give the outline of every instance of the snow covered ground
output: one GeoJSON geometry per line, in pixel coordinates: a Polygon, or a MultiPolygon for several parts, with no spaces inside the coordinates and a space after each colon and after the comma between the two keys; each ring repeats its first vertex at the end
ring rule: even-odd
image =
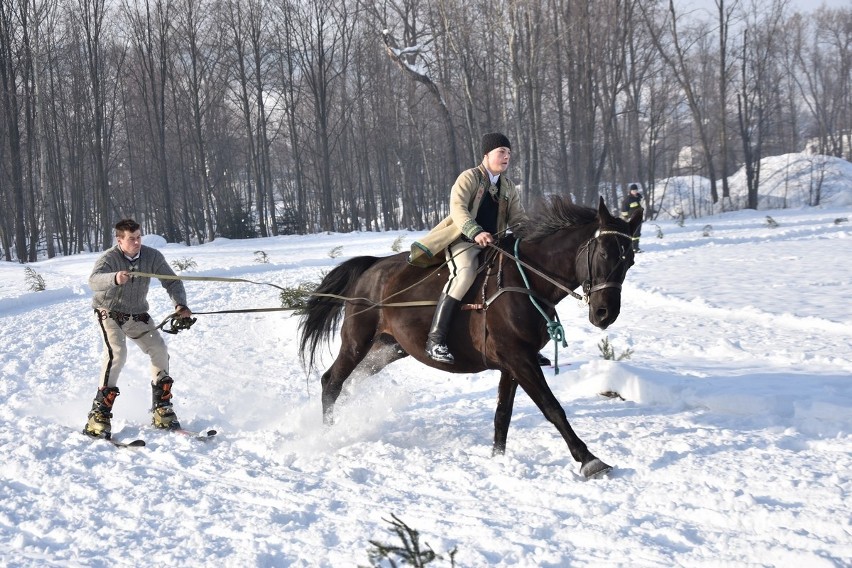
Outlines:
{"type": "MultiPolygon", "coordinates": [[[[28,264],[45,280],[47,291],[28,292],[23,265],[0,262],[0,566],[367,566],[370,540],[400,545],[389,522],[395,514],[443,557],[435,566],[448,566],[453,547],[457,566],[852,566],[852,237],[852,204],[838,206],[735,212],[693,221],[645,223],[642,253],[625,281],[621,318],[606,332],[590,326],[583,307],[571,299],[559,305],[569,347],[559,349],[560,374],[545,373],[577,432],[599,457],[617,467],[607,479],[584,481],[557,432],[520,391],[505,457],[490,457],[497,371],[451,376],[406,359],[393,364],[374,377],[353,379],[337,407],[337,425],[327,428],[321,422],[319,376],[305,376],[297,357],[297,319],[287,313],[200,315],[192,330],[169,336],[177,415],[188,428],[218,428],[219,437],[204,443],[152,430],[148,425],[149,391],[146,356],[131,346],[112,425],[118,438],[145,437],[147,448],[122,450],[80,434],[96,385],[100,347],[86,282],[97,253],[28,264]],[[598,347],[606,337],[618,354],[633,350],[628,360],[604,361],[598,347]],[[619,393],[624,400],[599,395],[607,390],[619,393]]],[[[197,266],[183,274],[240,278],[289,286],[314,281],[344,258],[364,254],[387,255],[398,236],[405,247],[421,233],[358,233],[215,242],[191,248],[147,238],[171,260],[193,259],[197,266]],[[258,264],[256,251],[267,253],[270,263],[258,264]]],[[[240,283],[187,282],[190,305],[196,311],[279,306],[276,288],[240,283]]],[[[171,311],[166,293],[154,282],[151,313],[159,321],[171,311]]]]}

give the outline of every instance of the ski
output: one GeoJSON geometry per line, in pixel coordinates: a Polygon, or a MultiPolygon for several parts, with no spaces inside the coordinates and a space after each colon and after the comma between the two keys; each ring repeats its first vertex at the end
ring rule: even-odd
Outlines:
{"type": "Polygon", "coordinates": [[[146,445],[145,440],[139,439],[133,439],[126,441],[121,440],[105,439],[114,445],[114,446],[122,448],[135,447],[142,447],[146,445]]]}
{"type": "Polygon", "coordinates": [[[83,434],[90,439],[95,440],[102,440],[110,443],[116,447],[124,448],[137,447],[142,447],[146,445],[145,439],[115,439],[111,437],[97,436],[93,436],[84,431],[83,434]]]}
{"type": "Polygon", "coordinates": [[[218,433],[217,430],[212,429],[197,431],[190,430],[182,428],[168,431],[175,433],[195,439],[203,440],[207,440],[213,437],[218,433]]]}

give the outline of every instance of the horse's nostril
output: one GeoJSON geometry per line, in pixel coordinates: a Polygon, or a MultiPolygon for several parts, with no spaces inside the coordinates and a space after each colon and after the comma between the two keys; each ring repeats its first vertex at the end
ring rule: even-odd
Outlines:
{"type": "Polygon", "coordinates": [[[604,320],[607,316],[608,315],[608,311],[606,307],[602,307],[597,309],[595,313],[598,320],[604,320]]]}

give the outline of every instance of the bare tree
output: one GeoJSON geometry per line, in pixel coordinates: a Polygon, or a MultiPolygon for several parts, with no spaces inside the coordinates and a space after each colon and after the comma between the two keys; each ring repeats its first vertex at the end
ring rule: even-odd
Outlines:
{"type": "Polygon", "coordinates": [[[715,0],[718,22],[719,66],[718,79],[719,99],[721,108],[719,126],[719,133],[722,174],[721,178],[722,186],[722,200],[730,198],[730,192],[728,184],[729,166],[731,159],[728,142],[729,138],[728,134],[727,105],[731,70],[729,65],[728,52],[730,27],[733,22],[734,15],[740,0],[715,0]]]}
{"type": "Polygon", "coordinates": [[[303,131],[298,110],[301,105],[303,95],[299,81],[295,53],[297,49],[295,16],[290,3],[279,3],[274,31],[279,51],[277,62],[278,67],[276,77],[279,84],[275,87],[282,95],[283,120],[290,144],[283,152],[282,167],[288,174],[282,184],[291,188],[288,196],[284,191],[285,216],[283,220],[285,233],[308,231],[312,225],[310,207],[307,194],[301,137],[303,131]]]}
{"type": "Polygon", "coordinates": [[[415,1],[389,1],[384,4],[385,11],[370,10],[376,20],[382,27],[381,34],[387,55],[405,74],[408,78],[424,86],[435,106],[446,130],[447,148],[447,168],[457,172],[459,168],[456,131],[450,110],[439,86],[435,81],[431,69],[435,59],[429,48],[435,40],[436,28],[422,25],[423,13],[427,8],[423,3],[415,1]]]}
{"type": "Polygon", "coordinates": [[[515,0],[508,4],[507,24],[509,28],[507,35],[509,61],[507,67],[510,71],[512,90],[514,135],[518,142],[522,175],[521,181],[524,199],[527,204],[542,194],[542,173],[541,138],[544,134],[543,121],[543,95],[546,77],[544,62],[545,53],[544,24],[545,16],[539,1],[515,0]]]}
{"type": "Polygon", "coordinates": [[[270,152],[270,138],[269,125],[271,109],[267,108],[269,101],[278,96],[271,91],[269,74],[276,67],[270,58],[274,52],[274,36],[268,26],[272,11],[264,0],[252,0],[248,2],[229,0],[226,4],[228,11],[226,21],[230,38],[230,54],[229,63],[234,83],[233,93],[241,114],[247,145],[248,175],[254,187],[256,216],[261,236],[276,234],[275,211],[270,152]]]}
{"type": "Polygon", "coordinates": [[[107,22],[107,4],[105,0],[74,0],[76,4],[76,21],[82,28],[87,71],[90,120],[89,124],[91,147],[90,153],[93,164],[93,184],[95,188],[95,209],[100,228],[100,238],[94,245],[105,244],[112,242],[113,209],[111,205],[109,177],[109,157],[113,141],[113,122],[115,118],[115,97],[121,82],[117,79],[121,71],[124,54],[108,44],[109,38],[105,37],[107,22]]]}
{"type": "Polygon", "coordinates": [[[175,64],[177,68],[174,81],[189,106],[189,135],[192,151],[192,165],[200,184],[204,233],[207,240],[215,238],[215,205],[214,190],[205,122],[213,112],[213,108],[221,98],[223,83],[220,74],[222,63],[222,51],[213,17],[211,4],[205,0],[182,0],[176,8],[176,41],[180,42],[175,64]]]}
{"type": "Polygon", "coordinates": [[[630,41],[630,23],[632,19],[632,2],[621,3],[615,2],[599,6],[594,19],[599,30],[598,39],[594,47],[596,90],[601,117],[600,121],[602,142],[600,146],[602,168],[605,163],[609,170],[606,174],[601,171],[600,178],[610,180],[606,188],[601,188],[602,192],[606,192],[609,202],[614,205],[620,203],[622,194],[626,193],[628,178],[626,169],[629,165],[630,152],[628,150],[629,142],[625,140],[621,124],[628,124],[629,93],[626,86],[631,69],[629,65],[630,41]],[[620,186],[623,192],[617,191],[620,186]]]}
{"type": "Polygon", "coordinates": [[[46,127],[47,101],[43,99],[44,62],[43,58],[45,37],[50,31],[48,26],[55,17],[56,5],[51,1],[39,3],[34,0],[26,0],[18,5],[22,42],[22,60],[25,64],[22,84],[25,97],[25,121],[27,153],[27,195],[26,220],[28,228],[28,260],[37,260],[41,229],[38,217],[43,218],[47,257],[55,257],[54,234],[55,212],[53,200],[47,191],[47,142],[46,127]],[[40,215],[40,209],[45,213],[40,215]]]}
{"type": "MultiPolygon", "coordinates": [[[[23,70],[23,61],[20,56],[21,44],[21,28],[15,4],[10,2],[1,2],[0,7],[0,80],[3,90],[3,103],[5,128],[9,151],[9,162],[11,166],[11,194],[6,202],[11,203],[12,216],[3,216],[12,218],[15,255],[18,262],[24,262],[28,259],[27,244],[24,168],[24,161],[20,123],[22,108],[18,86],[23,70]]],[[[11,246],[6,245],[7,260],[11,260],[11,246]]]]}
{"type": "Polygon", "coordinates": [[[593,203],[599,194],[599,177],[601,169],[600,155],[597,151],[598,144],[597,129],[599,97],[596,92],[595,78],[594,45],[597,40],[597,30],[591,3],[565,0],[560,8],[559,16],[563,22],[563,35],[565,42],[562,47],[565,54],[565,70],[562,74],[565,93],[565,109],[568,119],[567,153],[569,158],[569,185],[576,201],[583,204],[593,203]]]}
{"type": "Polygon", "coordinates": [[[781,82],[778,66],[780,59],[778,45],[779,30],[783,11],[783,1],[776,1],[771,4],[773,9],[769,12],[754,10],[743,31],[741,66],[742,78],[737,100],[739,132],[742,144],[747,186],[747,208],[757,209],[760,178],[760,162],[763,157],[764,142],[771,130],[770,124],[777,111],[776,98],[773,93],[781,82]]]}
{"type": "Polygon", "coordinates": [[[682,31],[679,26],[680,17],[676,9],[674,0],[669,0],[666,20],[668,35],[664,38],[653,23],[653,13],[647,9],[643,11],[648,24],[647,28],[661,56],[676,79],[683,93],[692,117],[693,125],[697,132],[707,174],[710,184],[711,199],[714,204],[718,202],[717,180],[707,102],[710,92],[702,88],[702,82],[706,82],[708,78],[700,62],[700,56],[705,55],[706,46],[702,40],[706,40],[706,31],[695,26],[686,32],[682,31]],[[689,49],[697,47],[698,54],[693,54],[689,49]],[[698,63],[692,60],[694,56],[698,56],[698,63]]]}
{"type": "Polygon", "coordinates": [[[178,203],[173,194],[173,185],[169,174],[171,159],[167,137],[170,119],[167,95],[169,76],[171,66],[174,7],[171,0],[125,0],[125,16],[130,23],[130,33],[136,56],[135,61],[138,72],[137,83],[140,89],[145,110],[145,122],[148,128],[150,139],[151,165],[157,173],[156,179],[159,198],[154,204],[154,230],[161,229],[166,240],[175,241],[181,237],[177,224],[178,203]]]}
{"type": "Polygon", "coordinates": [[[295,19],[297,25],[295,40],[298,47],[296,57],[299,69],[304,78],[307,91],[310,95],[310,105],[312,113],[313,156],[308,159],[313,165],[319,193],[320,213],[320,229],[328,231],[337,230],[336,209],[336,195],[333,172],[333,151],[339,140],[340,128],[334,106],[339,81],[349,62],[342,57],[348,52],[348,44],[351,40],[353,22],[344,3],[333,0],[322,0],[317,2],[299,2],[295,19]]]}
{"type": "Polygon", "coordinates": [[[426,229],[446,214],[447,189],[465,160],[479,161],[479,138],[484,131],[504,130],[516,144],[513,178],[523,184],[526,199],[550,192],[568,193],[580,203],[593,203],[602,192],[611,203],[628,182],[644,181],[648,216],[659,215],[658,179],[691,172],[710,178],[710,196],[695,188],[684,205],[697,214],[731,205],[726,177],[742,163],[747,178],[749,206],[756,206],[762,156],[806,147],[836,156],[849,156],[852,125],[852,9],[846,7],[785,15],[789,0],[715,0],[698,13],[680,12],[675,0],[562,0],[505,2],[446,0],[246,0],[5,0],[0,3],[0,195],[0,256],[22,262],[101,247],[111,241],[116,216],[133,216],[171,240],[206,241],[217,235],[240,237],[321,230],[426,229]]]}
{"type": "Polygon", "coordinates": [[[802,98],[816,123],[812,133],[818,140],[818,152],[839,157],[844,157],[844,139],[848,140],[849,133],[852,129],[852,95],[850,87],[852,81],[852,8],[840,9],[819,8],[815,14],[809,43],[802,42],[801,50],[796,53],[801,78],[799,82],[802,98]]]}

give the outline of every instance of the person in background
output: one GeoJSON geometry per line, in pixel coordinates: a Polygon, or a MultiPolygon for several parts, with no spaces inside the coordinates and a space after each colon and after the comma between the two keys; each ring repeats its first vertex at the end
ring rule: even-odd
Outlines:
{"type": "MultiPolygon", "coordinates": [[[[169,376],[169,354],[165,343],[149,314],[147,297],[151,278],[134,276],[134,272],[174,276],[174,272],[158,250],[142,245],[140,225],[132,219],[123,219],[115,225],[116,245],[105,252],[96,262],[89,278],[89,284],[94,294],[92,303],[103,342],[103,356],[97,391],[83,431],[90,436],[107,438],[111,436],[111,420],[114,401],[119,394],[118,379],[127,357],[127,338],[131,339],[151,360],[152,407],[152,422],[155,427],[170,430],[180,429],[180,424],[173,409],[171,388],[174,380],[169,376]]],[[[174,304],[176,315],[182,318],[188,318],[193,314],[188,307],[183,283],[179,280],[159,280],[174,304]]]]}
{"type": "MultiPolygon", "coordinates": [[[[633,183],[629,185],[629,192],[622,202],[621,207],[621,217],[626,220],[631,218],[634,213],[642,210],[642,201],[643,197],[637,184],[633,183]]],[[[634,252],[639,253],[643,252],[639,247],[639,243],[641,235],[641,222],[632,237],[632,244],[634,252]]]]}

